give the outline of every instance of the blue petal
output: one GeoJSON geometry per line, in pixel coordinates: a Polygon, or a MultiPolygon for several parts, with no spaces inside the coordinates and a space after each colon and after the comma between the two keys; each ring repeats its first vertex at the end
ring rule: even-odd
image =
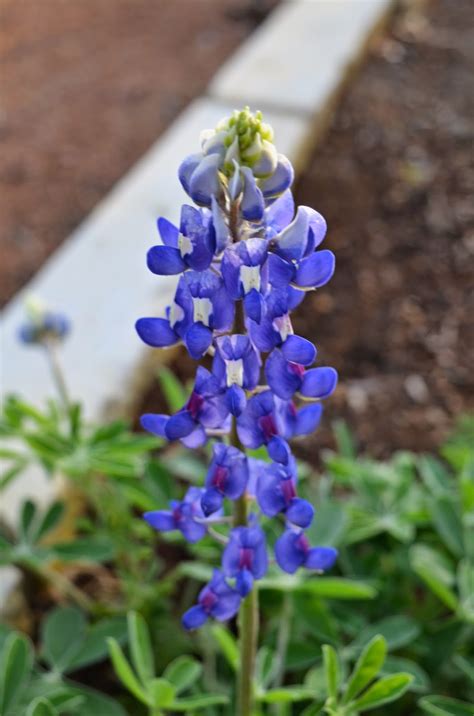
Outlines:
{"type": "Polygon", "coordinates": [[[335,269],[335,256],[330,250],[322,250],[313,253],[309,257],[302,260],[299,265],[296,271],[295,284],[304,287],[312,287],[317,288],[323,286],[330,280],[334,273],[335,269]]]}
{"type": "Polygon", "coordinates": [[[306,556],[305,565],[308,569],[313,569],[323,571],[330,569],[334,564],[338,556],[338,552],[335,548],[329,547],[314,547],[309,550],[306,556]]]}
{"type": "Polygon", "coordinates": [[[179,439],[188,436],[196,427],[196,422],[189,411],[183,410],[170,417],[166,425],[165,432],[168,439],[173,440],[179,439]]]}
{"type": "Polygon", "coordinates": [[[315,346],[308,340],[296,335],[290,335],[282,345],[281,349],[284,356],[287,360],[305,366],[312,364],[316,357],[317,352],[315,346]]]}
{"type": "Polygon", "coordinates": [[[327,225],[326,221],[322,215],[316,211],[313,210],[310,220],[310,241],[309,239],[310,246],[309,248],[311,252],[322,242],[325,237],[327,230],[327,225]]]}
{"type": "Polygon", "coordinates": [[[242,216],[249,221],[259,221],[263,217],[265,205],[261,190],[257,187],[253,173],[248,167],[242,167],[241,171],[244,176],[244,188],[240,205],[242,216]]]}
{"type": "Polygon", "coordinates": [[[167,423],[169,419],[169,415],[157,414],[145,414],[141,416],[140,421],[141,426],[147,431],[164,438],[166,438],[165,428],[167,423]]]}
{"type": "Polygon", "coordinates": [[[303,396],[323,399],[327,397],[334,391],[337,384],[338,376],[337,372],[334,368],[328,367],[319,367],[307,371],[304,376],[300,391],[303,396]]]}
{"type": "Polygon", "coordinates": [[[283,155],[279,153],[277,166],[271,177],[260,182],[259,186],[266,198],[273,198],[277,197],[290,187],[294,178],[294,170],[289,160],[283,155]]]}
{"type": "Polygon", "coordinates": [[[254,580],[252,573],[248,569],[244,569],[239,571],[236,577],[236,588],[241,597],[245,597],[251,590],[253,586],[254,580]]]}
{"type": "Polygon", "coordinates": [[[190,178],[189,185],[189,194],[196,203],[206,206],[210,206],[212,201],[212,196],[218,197],[222,190],[218,175],[218,170],[222,160],[218,154],[211,154],[201,159],[190,178]]]}
{"type": "Polygon", "coordinates": [[[295,219],[277,236],[272,244],[274,251],[283,258],[289,261],[302,259],[307,244],[309,228],[309,216],[306,207],[299,207],[295,219]]]}
{"type": "Polygon", "coordinates": [[[246,404],[246,395],[244,390],[239,386],[234,384],[227,389],[225,397],[225,401],[229,411],[231,414],[237,417],[242,413],[245,408],[246,404]]]}
{"type": "Polygon", "coordinates": [[[208,327],[203,325],[200,321],[192,325],[188,330],[185,336],[185,343],[190,355],[193,359],[198,360],[206,353],[212,342],[212,332],[208,327]]]}
{"type": "Polygon", "coordinates": [[[207,441],[207,437],[206,433],[204,429],[201,425],[198,425],[195,430],[188,435],[182,438],[181,439],[182,444],[191,449],[194,449],[203,446],[207,441]]]}
{"type": "Polygon", "coordinates": [[[186,630],[192,630],[198,628],[204,624],[207,620],[208,616],[206,612],[202,606],[198,605],[192,607],[183,614],[182,619],[182,624],[186,630]]]}
{"type": "Polygon", "coordinates": [[[179,528],[183,535],[186,540],[190,543],[194,543],[200,540],[206,535],[207,531],[206,527],[201,523],[196,522],[192,519],[180,520],[179,528]]]}
{"type": "Polygon", "coordinates": [[[239,572],[240,550],[240,545],[234,529],[230,534],[230,539],[222,554],[222,567],[224,574],[230,577],[234,576],[239,572]]]}
{"type": "Polygon", "coordinates": [[[286,359],[280,350],[276,349],[268,356],[265,366],[265,374],[269,385],[273,392],[279,397],[283,399],[289,399],[301,387],[301,377],[297,373],[290,370],[286,359]]]}
{"type": "Polygon", "coordinates": [[[218,600],[211,610],[211,616],[220,621],[225,621],[235,616],[239,609],[241,600],[240,595],[234,590],[229,588],[224,594],[220,595],[218,600]]]}
{"type": "Polygon", "coordinates": [[[292,574],[305,562],[305,553],[297,545],[298,534],[288,530],[275,542],[275,557],[279,567],[284,571],[292,574]]]}
{"type": "Polygon", "coordinates": [[[294,432],[295,435],[304,435],[312,433],[316,428],[320,420],[322,412],[322,406],[319,402],[318,403],[301,408],[297,413],[294,432]]]}
{"type": "Polygon", "coordinates": [[[162,241],[164,245],[169,247],[176,248],[178,247],[179,229],[173,224],[164,217],[159,217],[157,224],[158,228],[162,241]]]}
{"type": "Polygon", "coordinates": [[[245,295],[244,302],[244,306],[246,314],[249,318],[258,323],[260,323],[264,306],[264,301],[263,297],[260,292],[255,289],[251,289],[250,292],[245,295]]]}
{"type": "Polygon", "coordinates": [[[287,189],[266,211],[266,222],[277,234],[290,223],[294,217],[295,209],[294,201],[291,191],[287,189]]]}
{"type": "Polygon", "coordinates": [[[268,453],[272,460],[279,463],[283,464],[287,464],[289,457],[291,453],[287,442],[283,438],[276,436],[269,441],[267,445],[267,449],[268,453]]]}
{"type": "Polygon", "coordinates": [[[222,252],[230,242],[230,234],[229,229],[224,219],[223,213],[215,197],[213,195],[211,204],[212,208],[212,214],[215,233],[216,241],[216,253],[218,254],[222,252]]]}
{"type": "Polygon", "coordinates": [[[178,337],[170,325],[169,320],[162,318],[147,318],[139,318],[135,325],[136,330],[140,338],[148,345],[155,347],[165,347],[173,345],[178,341],[178,337]]]}
{"type": "Polygon", "coordinates": [[[295,272],[294,265],[274,253],[269,253],[268,259],[269,273],[269,280],[272,286],[278,288],[287,286],[293,278],[295,272]]]}
{"type": "Polygon", "coordinates": [[[233,301],[229,301],[229,297],[226,290],[222,284],[221,287],[213,294],[212,299],[213,310],[212,317],[212,327],[217,330],[223,331],[231,329],[234,321],[235,306],[233,301]]]}
{"type": "Polygon", "coordinates": [[[193,173],[199,164],[202,158],[202,154],[193,154],[186,157],[181,164],[179,168],[178,173],[179,179],[185,191],[189,193],[190,180],[193,173]]]}
{"type": "Polygon", "coordinates": [[[179,249],[166,246],[154,246],[147,252],[147,265],[150,271],[158,275],[175,275],[183,272],[186,266],[181,256],[179,249]]]}
{"type": "Polygon", "coordinates": [[[144,513],[143,517],[154,529],[165,532],[177,529],[176,528],[176,524],[172,514],[170,511],[158,510],[156,511],[151,511],[144,513]]]}
{"type": "Polygon", "coordinates": [[[302,528],[308,528],[312,521],[314,514],[314,507],[307,501],[300,498],[294,498],[286,511],[286,516],[289,522],[302,528]]]}
{"type": "Polygon", "coordinates": [[[205,491],[201,499],[201,506],[205,516],[207,517],[217,511],[222,507],[223,501],[223,496],[216,488],[211,488],[205,491]]]}

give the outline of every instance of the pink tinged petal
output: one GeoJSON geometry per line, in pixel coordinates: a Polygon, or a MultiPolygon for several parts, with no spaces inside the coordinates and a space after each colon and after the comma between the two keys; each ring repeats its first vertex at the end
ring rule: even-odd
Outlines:
{"type": "Polygon", "coordinates": [[[285,358],[289,361],[306,366],[312,364],[316,358],[317,352],[315,346],[308,340],[296,335],[290,335],[282,345],[281,350],[285,358]]]}
{"type": "Polygon", "coordinates": [[[323,571],[330,569],[334,564],[338,556],[338,552],[335,548],[329,547],[313,547],[306,553],[305,568],[312,569],[323,571]]]}
{"type": "Polygon", "coordinates": [[[173,514],[169,511],[160,510],[156,511],[152,511],[144,513],[143,517],[154,529],[165,532],[177,529],[177,526],[173,514]]]}
{"type": "Polygon", "coordinates": [[[296,285],[304,287],[310,287],[317,288],[326,284],[333,276],[335,269],[335,256],[330,250],[323,250],[315,252],[300,262],[296,272],[294,281],[296,285]]]}
{"type": "Polygon", "coordinates": [[[169,247],[176,248],[178,247],[179,229],[167,219],[163,217],[160,217],[157,222],[158,229],[161,238],[164,245],[169,247]]]}
{"type": "Polygon", "coordinates": [[[165,347],[173,345],[179,340],[177,335],[171,327],[169,321],[163,318],[140,318],[135,325],[137,333],[144,343],[153,347],[165,347]]]}
{"type": "Polygon", "coordinates": [[[336,388],[338,377],[337,371],[330,367],[320,367],[308,370],[304,376],[300,391],[303,396],[324,399],[330,395],[336,388]]]}

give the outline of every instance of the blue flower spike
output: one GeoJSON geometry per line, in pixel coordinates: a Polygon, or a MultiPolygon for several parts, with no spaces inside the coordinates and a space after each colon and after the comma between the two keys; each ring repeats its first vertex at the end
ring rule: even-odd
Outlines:
{"type": "Polygon", "coordinates": [[[322,417],[322,403],[337,387],[337,373],[332,367],[317,365],[317,350],[311,341],[294,333],[291,315],[310,291],[318,290],[330,280],[336,267],[334,253],[320,246],[328,233],[325,219],[315,210],[305,206],[295,207],[291,189],[294,173],[289,159],[278,153],[273,141],[273,129],[247,107],[220,121],[215,129],[203,131],[197,151],[183,160],[178,173],[181,184],[196,206],[183,205],[179,226],[162,217],[157,221],[161,243],[148,251],[147,265],[152,274],[176,276],[175,296],[163,315],[140,318],[135,325],[138,335],[149,347],[164,348],[182,344],[194,360],[207,359],[206,367],[198,365],[194,387],[185,405],[173,415],[148,413],[140,419],[144,429],[166,440],[179,441],[192,450],[211,442],[212,458],[202,487],[191,487],[182,500],[171,501],[169,508],[145,513],[145,520],[159,532],[179,531],[189,543],[214,538],[224,545],[220,566],[182,619],[185,629],[197,629],[209,619],[228,620],[237,614],[242,600],[249,599],[270,566],[269,552],[273,549],[277,566],[289,574],[302,567],[316,575],[333,567],[338,552],[330,546],[311,547],[304,531],[313,523],[315,508],[298,493],[297,463],[291,451],[290,440],[313,433],[322,417]],[[269,459],[257,459],[245,451],[263,447],[269,459]],[[274,523],[273,529],[263,530],[268,520],[274,523]]]}

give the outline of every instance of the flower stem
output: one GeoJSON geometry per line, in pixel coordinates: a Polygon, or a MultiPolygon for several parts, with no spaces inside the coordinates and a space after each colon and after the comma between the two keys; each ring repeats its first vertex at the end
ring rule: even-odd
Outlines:
{"type": "Polygon", "coordinates": [[[55,385],[65,413],[71,421],[71,402],[63,372],[59,362],[55,347],[51,341],[45,341],[44,345],[51,373],[55,385]]]}

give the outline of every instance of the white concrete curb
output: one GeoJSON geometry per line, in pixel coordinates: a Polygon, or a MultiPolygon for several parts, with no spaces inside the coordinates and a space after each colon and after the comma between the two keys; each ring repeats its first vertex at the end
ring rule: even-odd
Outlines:
{"type": "MultiPolygon", "coordinates": [[[[138,316],[161,314],[172,297],[176,279],[152,276],[145,268],[145,251],[157,241],[156,218],[161,215],[177,220],[180,205],[186,198],[175,175],[181,158],[197,149],[200,130],[214,125],[234,108],[247,104],[265,110],[266,118],[274,127],[278,147],[301,168],[309,153],[309,143],[348,74],[352,63],[360,57],[371,34],[387,13],[393,0],[294,0],[282,3],[219,71],[210,86],[208,96],[193,102],[37,273],[35,277],[4,309],[0,325],[1,351],[1,394],[18,393],[39,406],[54,392],[39,350],[20,346],[15,335],[23,317],[24,295],[33,293],[70,316],[74,327],[61,355],[72,396],[83,400],[87,417],[98,420],[106,414],[125,414],[149,375],[139,371],[149,351],[136,337],[133,325],[138,316]]],[[[28,496],[47,498],[54,488],[40,475],[30,472],[1,495],[0,514],[14,522],[20,501],[28,496]]]]}

